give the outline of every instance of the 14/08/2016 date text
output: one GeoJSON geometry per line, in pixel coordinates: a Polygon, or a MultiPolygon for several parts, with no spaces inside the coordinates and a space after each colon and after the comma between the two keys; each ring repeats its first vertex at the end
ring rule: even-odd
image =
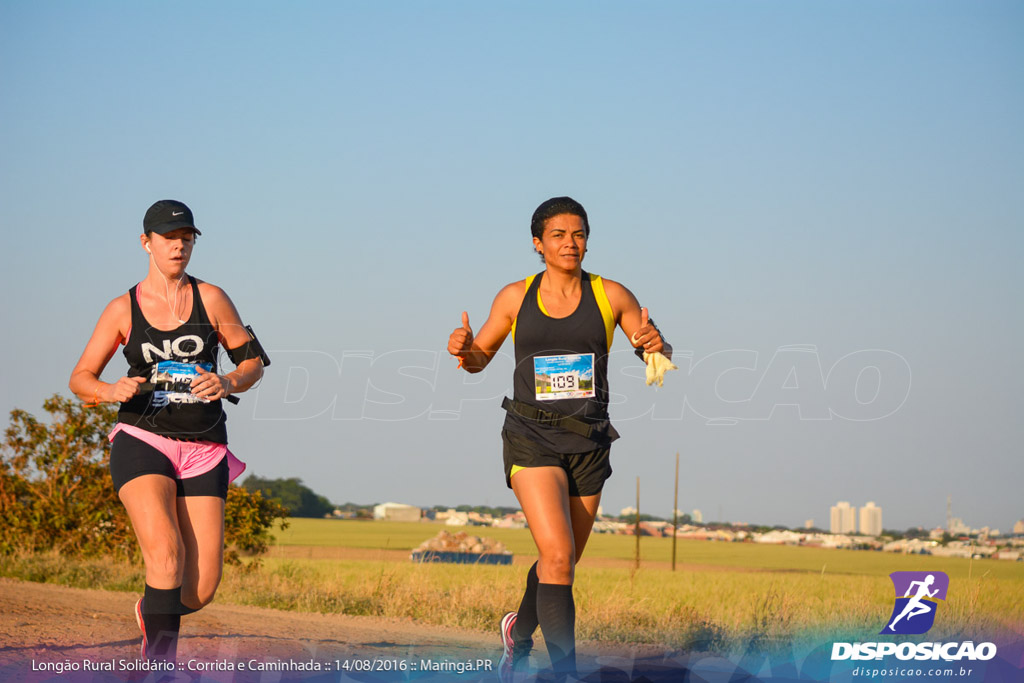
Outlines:
{"type": "Polygon", "coordinates": [[[493,666],[492,660],[482,659],[455,661],[428,659],[409,660],[396,658],[370,659],[357,659],[335,660],[335,666],[338,671],[352,672],[387,672],[391,671],[428,672],[450,672],[459,674],[471,672],[491,671],[493,666]]]}

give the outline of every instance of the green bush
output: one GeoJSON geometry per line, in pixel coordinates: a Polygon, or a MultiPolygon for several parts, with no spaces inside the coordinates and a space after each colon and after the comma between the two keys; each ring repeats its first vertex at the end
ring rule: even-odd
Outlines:
{"type": "MultiPolygon", "coordinates": [[[[111,555],[138,560],[140,555],[128,517],[115,493],[108,473],[109,447],[107,436],[116,422],[116,405],[107,404],[91,407],[55,394],[42,405],[50,420],[42,422],[24,410],[13,409],[0,451],[0,554],[55,551],[63,555],[91,556],[111,555]]],[[[276,503],[232,484],[229,490],[225,513],[226,561],[237,563],[239,553],[260,554],[266,550],[275,521],[284,519],[288,512],[276,503]]]]}

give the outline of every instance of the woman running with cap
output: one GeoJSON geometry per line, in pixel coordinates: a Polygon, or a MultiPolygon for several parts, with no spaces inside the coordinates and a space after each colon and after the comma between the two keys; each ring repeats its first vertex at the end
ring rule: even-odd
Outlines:
{"type": "Polygon", "coordinates": [[[495,297],[488,319],[475,336],[464,311],[461,326],[450,334],[448,350],[468,373],[483,371],[511,332],[515,347],[514,400],[504,399],[507,413],[502,434],[505,477],[521,505],[540,556],[529,572],[519,611],[506,614],[500,625],[504,653],[498,669],[504,679],[521,668],[533,645],[532,634],[540,626],[556,675],[575,673],[575,606],[572,591],[574,571],[589,538],[605,480],[611,475],[610,443],[618,437],[608,418],[607,358],[616,325],[622,328],[640,354],[671,351],[632,293],[621,284],[581,270],[590,230],[585,208],[570,197],[557,197],[540,204],[532,218],[533,245],[545,264],[545,271],[504,287],[495,297]]]}
{"type": "Polygon", "coordinates": [[[141,245],[150,258],[146,278],[106,306],[71,376],[69,387],[82,401],[120,403],[117,426],[111,433],[110,467],[113,484],[131,520],[141,548],[146,570],[145,592],[134,608],[142,636],[142,659],[174,661],[181,616],[200,609],[212,600],[222,576],[225,504],[228,485],[245,467],[228,449],[222,400],[251,387],[262,375],[265,356],[244,326],[231,300],[220,288],[185,274],[199,230],[187,205],[164,199],[152,205],[144,217],[141,245]],[[111,384],[98,379],[120,344],[130,367],[127,374],[111,384]],[[217,374],[217,345],[226,348],[238,368],[227,374],[217,374]]]}

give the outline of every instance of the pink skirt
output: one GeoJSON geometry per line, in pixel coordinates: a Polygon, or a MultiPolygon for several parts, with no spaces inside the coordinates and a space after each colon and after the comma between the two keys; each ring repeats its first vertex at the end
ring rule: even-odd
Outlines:
{"type": "Polygon", "coordinates": [[[208,472],[218,465],[223,458],[227,457],[229,472],[229,481],[233,481],[245,471],[246,465],[235,457],[226,445],[207,441],[180,441],[158,435],[128,424],[118,423],[107,437],[112,442],[117,433],[123,432],[146,443],[164,454],[172,464],[178,479],[189,479],[208,472]]]}

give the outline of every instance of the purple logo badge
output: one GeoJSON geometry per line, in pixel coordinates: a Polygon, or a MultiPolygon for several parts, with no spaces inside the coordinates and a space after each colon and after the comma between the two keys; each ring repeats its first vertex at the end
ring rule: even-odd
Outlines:
{"type": "Polygon", "coordinates": [[[895,605],[887,624],[879,634],[923,634],[933,626],[938,600],[946,600],[950,578],[942,571],[903,571],[890,574],[895,590],[895,605]]]}

